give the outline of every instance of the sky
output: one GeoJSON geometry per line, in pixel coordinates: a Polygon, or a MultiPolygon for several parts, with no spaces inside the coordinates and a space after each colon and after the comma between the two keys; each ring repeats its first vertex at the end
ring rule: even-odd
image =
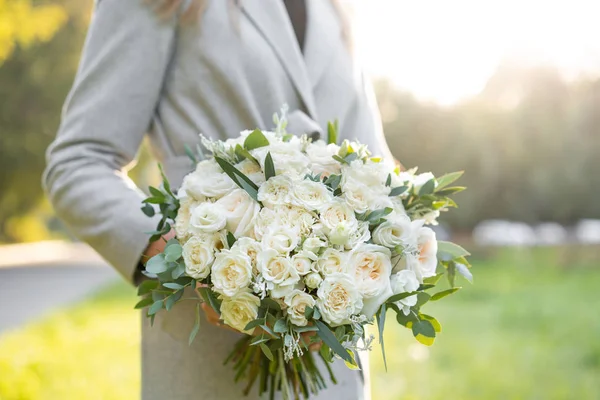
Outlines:
{"type": "Polygon", "coordinates": [[[519,65],[554,65],[568,77],[575,77],[581,74],[600,74],[600,0],[355,0],[356,46],[366,70],[375,78],[382,77],[390,79],[397,87],[410,91],[422,100],[450,105],[478,93],[501,62],[509,62],[519,65]]]}

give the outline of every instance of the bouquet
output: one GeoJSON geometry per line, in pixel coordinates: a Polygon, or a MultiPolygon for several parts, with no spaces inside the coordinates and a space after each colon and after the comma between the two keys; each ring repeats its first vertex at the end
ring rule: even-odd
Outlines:
{"type": "Polygon", "coordinates": [[[456,292],[455,279],[457,272],[470,280],[468,252],[456,244],[436,240],[435,232],[425,225],[435,224],[440,212],[457,205],[449,196],[465,189],[451,185],[462,173],[451,173],[436,179],[431,173],[416,174],[416,170],[402,172],[382,159],[372,157],[366,145],[346,140],[338,144],[337,124],[328,124],[327,141],[289,135],[285,131],[285,119],[275,116],[277,128],[272,132],[258,130],[242,132],[239,138],[217,141],[201,138],[205,153],[200,161],[188,148],[188,154],[195,164],[195,170],[184,178],[181,188],[175,193],[165,176],[161,188],[151,187],[142,209],[149,217],[159,212],[162,217],[151,240],[158,240],[173,228],[177,238],[168,241],[163,252],[147,261],[144,274],[151,278],[141,283],[138,293],[143,297],[136,307],[147,308],[147,315],[153,320],[158,311],[175,308],[188,287],[198,292],[196,322],[188,340],[192,343],[201,323],[200,301],[210,305],[226,325],[245,334],[234,347],[226,361],[233,364],[236,380],[247,380],[246,395],[258,381],[260,393],[281,391],[285,399],[307,398],[326,387],[327,381],[316,365],[317,358],[323,359],[329,380],[336,382],[329,364],[336,358],[343,359],[349,368],[358,369],[357,351],[371,349],[376,335],[367,333],[367,325],[374,324],[385,359],[383,333],[388,311],[392,310],[398,323],[408,328],[419,342],[430,346],[442,327],[435,318],[422,312],[423,305],[456,292]],[[444,275],[448,276],[449,288],[431,293],[444,275]]]}

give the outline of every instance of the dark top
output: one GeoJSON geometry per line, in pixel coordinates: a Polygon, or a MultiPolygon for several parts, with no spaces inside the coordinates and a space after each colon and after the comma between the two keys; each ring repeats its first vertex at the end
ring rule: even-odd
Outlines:
{"type": "Polygon", "coordinates": [[[293,27],[300,49],[303,50],[304,46],[305,37],[307,22],[307,13],[306,4],[305,0],[283,0],[285,5],[293,27]]]}

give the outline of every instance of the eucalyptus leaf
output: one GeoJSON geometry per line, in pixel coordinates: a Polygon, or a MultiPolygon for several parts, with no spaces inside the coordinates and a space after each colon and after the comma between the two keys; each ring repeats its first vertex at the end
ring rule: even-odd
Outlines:
{"type": "Polygon", "coordinates": [[[339,356],[344,360],[352,364],[354,361],[347,352],[345,348],[338,341],[333,333],[329,328],[329,327],[319,320],[315,320],[315,323],[318,328],[317,333],[322,340],[339,356]]]}
{"type": "Polygon", "coordinates": [[[440,324],[438,320],[433,317],[429,315],[424,314],[420,314],[419,316],[421,320],[422,319],[429,321],[432,325],[433,326],[436,333],[440,333],[442,330],[441,324],[440,324]]]}
{"type": "Polygon", "coordinates": [[[438,184],[436,192],[438,192],[445,187],[451,184],[460,178],[464,173],[464,171],[459,171],[457,172],[449,173],[442,176],[438,178],[437,179],[438,184]]]}
{"type": "Polygon", "coordinates": [[[177,283],[171,282],[167,282],[169,283],[163,283],[163,286],[170,289],[178,290],[183,288],[184,286],[181,285],[177,283]]]}
{"type": "Polygon", "coordinates": [[[466,265],[458,262],[455,263],[456,271],[459,273],[466,279],[470,282],[472,283],[473,281],[473,276],[472,274],[466,265]]]}
{"type": "Polygon", "coordinates": [[[230,248],[235,244],[236,240],[235,236],[230,232],[228,231],[226,236],[228,247],[230,248]]]}
{"type": "Polygon", "coordinates": [[[250,154],[248,150],[244,149],[241,145],[237,144],[234,150],[239,159],[247,159],[257,164],[259,164],[258,160],[250,154]]]}
{"type": "Polygon", "coordinates": [[[164,252],[165,256],[165,260],[168,262],[175,262],[181,257],[183,248],[182,247],[179,243],[174,243],[172,244],[168,244],[165,248],[164,252]]]}
{"type": "Polygon", "coordinates": [[[248,331],[252,330],[261,325],[265,323],[265,321],[263,318],[259,318],[249,322],[246,326],[245,325],[244,331],[248,331]]]}
{"type": "Polygon", "coordinates": [[[400,293],[392,296],[386,300],[386,303],[394,303],[406,298],[417,294],[419,292],[406,292],[404,293],[400,293]]]}
{"type": "Polygon", "coordinates": [[[144,280],[138,287],[138,289],[137,294],[141,296],[149,293],[154,289],[156,289],[159,285],[159,281],[155,280],[144,280]]]}
{"type": "Polygon", "coordinates": [[[165,259],[164,254],[161,253],[149,259],[145,266],[146,271],[154,274],[158,274],[167,271],[168,267],[167,263],[165,259]]]}
{"type": "Polygon", "coordinates": [[[277,320],[273,328],[274,332],[280,333],[287,332],[288,330],[287,326],[286,321],[283,317],[282,319],[277,320]]]}
{"type": "Polygon", "coordinates": [[[264,168],[265,180],[269,180],[270,178],[275,176],[275,168],[272,157],[270,152],[268,152],[265,158],[265,164],[264,168]]]}
{"type": "Polygon", "coordinates": [[[436,185],[436,183],[435,179],[431,179],[425,183],[421,188],[419,191],[419,196],[427,195],[433,193],[435,189],[436,185]]]}
{"type": "Polygon", "coordinates": [[[449,289],[436,293],[433,295],[432,295],[430,300],[432,301],[436,301],[441,299],[456,292],[462,288],[460,287],[454,287],[450,289],[449,289]]]}
{"type": "Polygon", "coordinates": [[[162,300],[158,300],[153,303],[148,310],[148,315],[150,316],[155,314],[163,308],[163,302],[162,300]]]}
{"type": "Polygon", "coordinates": [[[192,346],[191,345],[199,331],[201,318],[200,309],[200,303],[196,304],[195,323],[191,332],[190,333],[188,341],[188,345],[192,346]]]}
{"type": "Polygon", "coordinates": [[[424,284],[427,284],[436,285],[443,276],[445,274],[442,272],[443,273],[439,273],[434,276],[425,278],[423,281],[424,284]]]}
{"type": "Polygon", "coordinates": [[[256,129],[247,136],[244,142],[244,148],[249,151],[262,147],[268,146],[269,142],[261,130],[256,129]]]}
{"type": "Polygon", "coordinates": [[[139,309],[144,308],[149,306],[154,303],[153,302],[152,298],[149,296],[150,297],[146,297],[139,301],[134,307],[134,309],[139,309]]]}
{"type": "Polygon", "coordinates": [[[384,366],[387,373],[387,364],[384,343],[384,336],[383,336],[385,324],[386,314],[386,305],[384,302],[377,313],[377,320],[379,335],[379,340],[381,348],[384,366]]]}
{"type": "Polygon", "coordinates": [[[155,211],[154,206],[153,208],[151,204],[146,203],[141,207],[142,212],[147,216],[149,217],[153,217],[155,215],[155,211]]]}
{"type": "Polygon", "coordinates": [[[274,357],[271,351],[268,346],[264,343],[260,343],[260,347],[263,353],[270,361],[274,361],[274,357]]]}
{"type": "Polygon", "coordinates": [[[401,186],[399,187],[393,188],[390,192],[389,196],[391,197],[398,196],[404,193],[408,190],[408,186],[401,186]]]}
{"type": "Polygon", "coordinates": [[[440,259],[444,261],[448,261],[456,259],[462,257],[468,256],[471,254],[460,246],[454,243],[445,241],[438,241],[438,250],[437,255],[440,259]]]}
{"type": "Polygon", "coordinates": [[[185,152],[186,154],[190,159],[194,166],[195,165],[199,162],[198,161],[196,157],[193,152],[189,146],[190,145],[185,144],[184,147],[185,152]]]}
{"type": "Polygon", "coordinates": [[[419,342],[428,346],[432,345],[434,340],[436,336],[436,333],[432,323],[427,320],[418,320],[412,324],[411,328],[414,336],[419,342]]]}

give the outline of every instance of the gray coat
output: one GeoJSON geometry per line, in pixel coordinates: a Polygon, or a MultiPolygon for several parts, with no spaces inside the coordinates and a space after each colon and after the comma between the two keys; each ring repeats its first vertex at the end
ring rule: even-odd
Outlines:
{"type": "MultiPolygon", "coordinates": [[[[323,129],[330,120],[339,119],[341,136],[367,143],[375,154],[391,157],[383,136],[373,96],[344,41],[339,16],[331,2],[324,0],[307,0],[308,21],[304,55],[300,50],[284,6],[280,0],[243,0],[239,9],[227,0],[210,0],[200,22],[183,25],[173,19],[161,20],[139,0],[99,0],[97,4],[74,85],[65,105],[61,126],[55,141],[48,150],[44,184],[57,213],[75,234],[88,243],[130,281],[148,241],[146,232],[154,229],[156,221],[146,217],[140,211],[141,192],[127,179],[127,168],[133,161],[145,135],[149,136],[154,152],[175,187],[192,167],[183,150],[186,143],[193,148],[199,141],[198,132],[219,140],[237,136],[242,129],[272,128],[272,116],[285,102],[290,108],[288,132],[299,133],[323,129]]],[[[187,336],[193,324],[193,302],[184,302],[168,313],[160,312],[152,329],[144,319],[142,333],[142,396],[144,400],[163,399],[240,399],[241,388],[233,384],[231,368],[221,363],[238,335],[204,323],[192,347],[187,346],[187,336]]],[[[361,374],[347,370],[342,363],[335,366],[340,382],[317,398],[360,399],[365,386],[361,374]]]]}

